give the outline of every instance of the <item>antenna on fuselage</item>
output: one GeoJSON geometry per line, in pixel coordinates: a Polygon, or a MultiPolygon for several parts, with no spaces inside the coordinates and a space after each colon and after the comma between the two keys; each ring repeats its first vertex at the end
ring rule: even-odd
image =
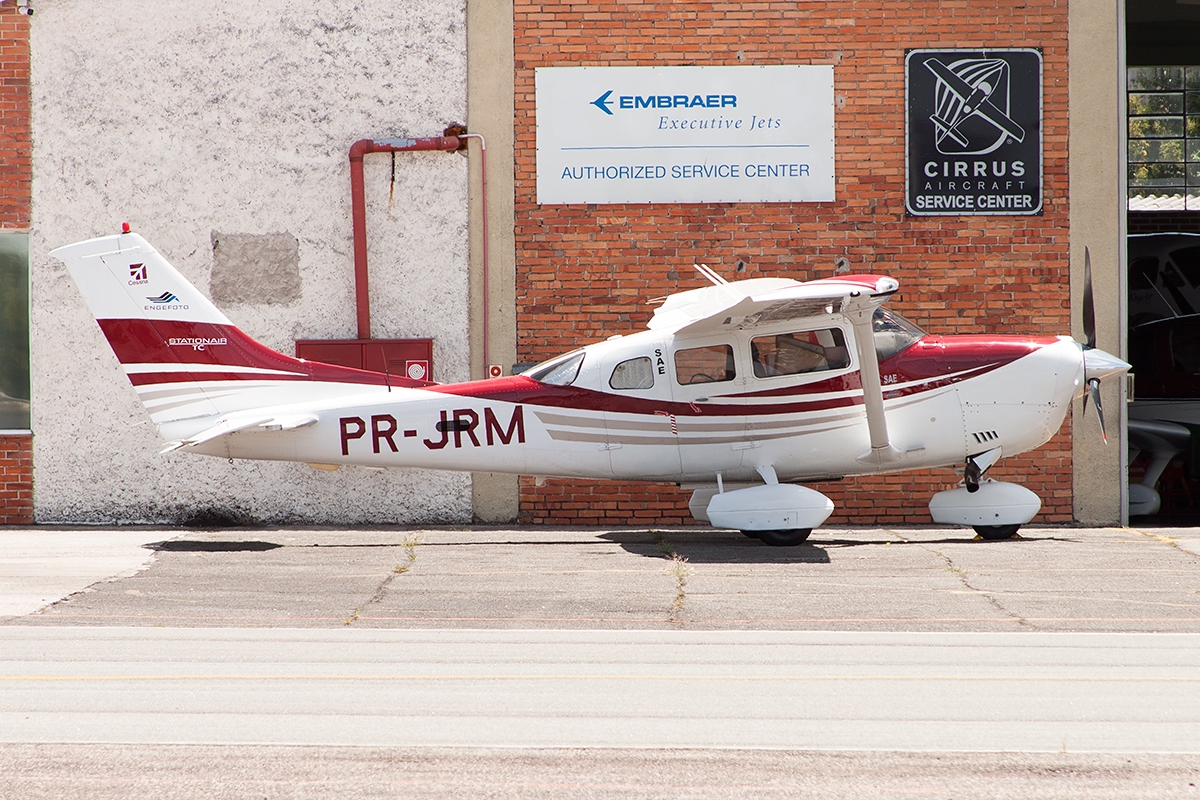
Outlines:
{"type": "Polygon", "coordinates": [[[717,286],[726,285],[730,283],[706,264],[693,264],[693,267],[712,283],[717,286]]]}

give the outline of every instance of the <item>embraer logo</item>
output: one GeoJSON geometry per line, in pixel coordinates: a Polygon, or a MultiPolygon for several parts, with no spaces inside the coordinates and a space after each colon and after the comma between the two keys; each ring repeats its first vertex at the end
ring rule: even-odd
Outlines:
{"type": "MultiPolygon", "coordinates": [[[[691,95],[677,94],[675,95],[624,95],[617,97],[616,105],[620,109],[718,108],[736,108],[738,96],[721,94],[697,94],[691,95]]],[[[590,102],[610,117],[613,113],[610,107],[614,102],[611,98],[614,90],[608,90],[599,97],[590,102]]]]}

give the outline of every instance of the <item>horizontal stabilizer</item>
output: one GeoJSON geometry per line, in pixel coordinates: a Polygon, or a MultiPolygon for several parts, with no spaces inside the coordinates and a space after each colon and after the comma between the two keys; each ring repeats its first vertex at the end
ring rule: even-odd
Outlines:
{"type": "Polygon", "coordinates": [[[232,415],[225,417],[212,426],[182,440],[170,442],[160,453],[166,453],[183,448],[194,447],[222,436],[241,431],[259,430],[266,432],[293,430],[316,423],[319,418],[313,413],[287,413],[276,415],[267,411],[255,410],[248,414],[232,415]]]}

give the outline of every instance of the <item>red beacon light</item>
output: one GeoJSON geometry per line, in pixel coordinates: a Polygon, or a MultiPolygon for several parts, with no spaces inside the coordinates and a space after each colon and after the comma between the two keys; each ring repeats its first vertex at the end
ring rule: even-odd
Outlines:
{"type": "Polygon", "coordinates": [[[131,226],[129,222],[122,222],[122,233],[126,233],[126,234],[131,232],[131,226]]]}

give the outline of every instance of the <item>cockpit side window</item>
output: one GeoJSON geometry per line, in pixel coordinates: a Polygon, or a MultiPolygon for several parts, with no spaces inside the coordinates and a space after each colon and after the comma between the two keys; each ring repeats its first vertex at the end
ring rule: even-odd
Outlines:
{"type": "Polygon", "coordinates": [[[755,377],[762,378],[838,369],[849,366],[850,359],[843,332],[838,328],[795,332],[754,338],[750,343],[755,377]]]}
{"type": "Polygon", "coordinates": [[[654,371],[650,357],[641,357],[623,361],[616,365],[610,378],[609,384],[611,388],[621,390],[630,390],[651,389],[654,384],[654,371]]]}
{"type": "Polygon", "coordinates": [[[541,363],[521,374],[543,383],[564,386],[571,385],[577,377],[586,352],[582,350],[576,350],[541,363]]]}
{"type": "Polygon", "coordinates": [[[732,346],[723,344],[679,350],[675,354],[675,369],[677,382],[682,385],[722,382],[734,380],[736,373],[732,346]]]}

